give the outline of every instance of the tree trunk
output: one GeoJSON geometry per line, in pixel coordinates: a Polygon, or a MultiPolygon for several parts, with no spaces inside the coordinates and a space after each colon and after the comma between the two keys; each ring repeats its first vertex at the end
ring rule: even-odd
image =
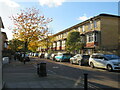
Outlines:
{"type": "Polygon", "coordinates": [[[25,41],[24,46],[24,57],[25,59],[25,55],[28,49],[28,43],[29,42],[25,41]]]}

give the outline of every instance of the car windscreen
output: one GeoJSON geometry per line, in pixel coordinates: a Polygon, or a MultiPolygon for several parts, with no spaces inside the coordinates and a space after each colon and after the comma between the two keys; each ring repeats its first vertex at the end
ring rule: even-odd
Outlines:
{"type": "Polygon", "coordinates": [[[65,56],[73,56],[70,54],[62,54],[65,56]]]}
{"type": "Polygon", "coordinates": [[[110,59],[103,55],[92,55],[92,58],[99,59],[103,59],[108,60],[110,59]]]}
{"type": "Polygon", "coordinates": [[[120,59],[120,57],[116,55],[104,55],[108,60],[119,59],[120,59]]]}
{"type": "Polygon", "coordinates": [[[87,55],[83,55],[83,58],[89,58],[91,56],[87,55]]]}

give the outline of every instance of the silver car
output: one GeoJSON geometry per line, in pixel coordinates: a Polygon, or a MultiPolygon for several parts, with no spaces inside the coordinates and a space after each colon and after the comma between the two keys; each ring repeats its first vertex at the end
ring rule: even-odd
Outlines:
{"type": "Polygon", "coordinates": [[[108,71],[119,70],[120,72],[120,57],[116,55],[109,54],[105,54],[95,53],[91,55],[89,59],[89,63],[90,67],[94,68],[95,67],[100,68],[104,68],[108,70],[108,71]]]}
{"type": "Polygon", "coordinates": [[[70,63],[73,64],[74,63],[75,64],[79,64],[80,66],[84,65],[88,65],[86,66],[90,65],[88,64],[89,62],[89,58],[90,56],[89,55],[77,54],[76,55],[70,58],[70,63]]]}

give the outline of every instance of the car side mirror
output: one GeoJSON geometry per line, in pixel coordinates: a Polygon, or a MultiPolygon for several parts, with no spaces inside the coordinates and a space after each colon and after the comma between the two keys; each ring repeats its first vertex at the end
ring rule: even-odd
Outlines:
{"type": "Polygon", "coordinates": [[[107,59],[105,58],[101,59],[107,61],[107,59]]]}

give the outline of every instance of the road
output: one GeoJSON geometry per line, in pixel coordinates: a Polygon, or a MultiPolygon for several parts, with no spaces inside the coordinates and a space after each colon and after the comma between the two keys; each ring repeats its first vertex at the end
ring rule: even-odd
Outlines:
{"type": "Polygon", "coordinates": [[[68,62],[57,62],[50,60],[46,59],[42,59],[35,57],[37,58],[31,58],[31,62],[29,63],[33,64],[33,65],[36,69],[36,65],[37,63],[46,62],[46,66],[47,70],[48,73],[56,75],[63,77],[69,78],[75,80],[76,80],[76,84],[78,81],[79,83],[81,79],[83,79],[85,73],[89,74],[88,75],[88,80],[90,84],[94,84],[94,85],[99,87],[102,88],[119,88],[120,84],[120,80],[119,75],[120,77],[120,72],[115,72],[117,71],[111,72],[109,72],[103,69],[99,69],[95,68],[93,69],[87,66],[83,66],[75,65],[73,63],[73,65],[68,62]]]}

